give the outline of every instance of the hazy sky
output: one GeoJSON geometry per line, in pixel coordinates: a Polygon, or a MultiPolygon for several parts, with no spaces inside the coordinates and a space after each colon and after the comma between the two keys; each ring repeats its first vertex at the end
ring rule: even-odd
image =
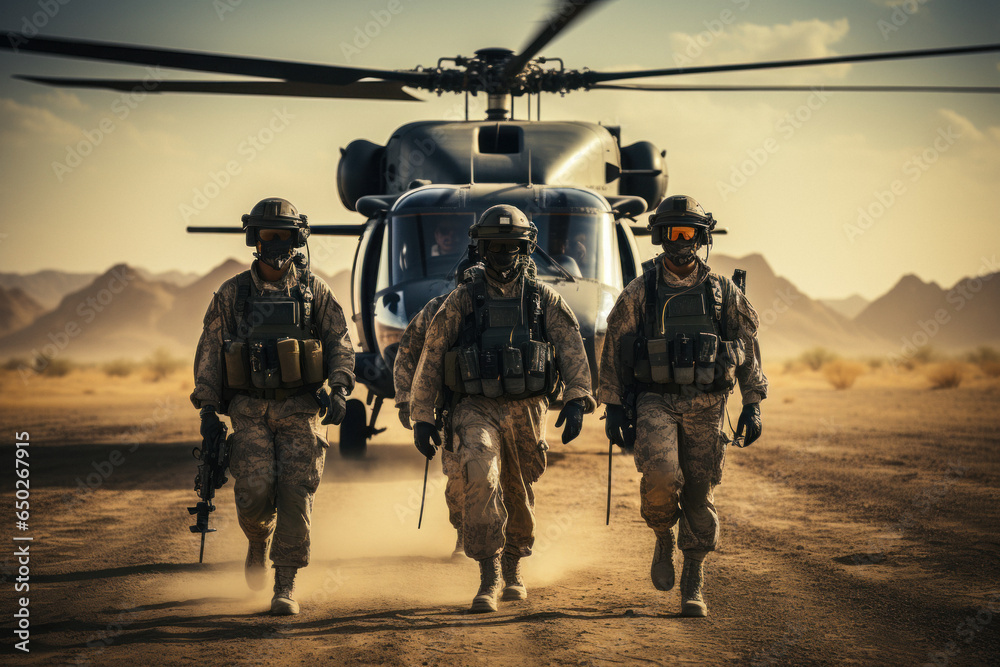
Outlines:
{"type": "MultiPolygon", "coordinates": [[[[762,253],[776,270],[814,297],[879,296],[907,272],[949,287],[962,276],[1000,270],[1000,95],[829,93],[654,93],[593,91],[543,99],[542,117],[621,124],[624,144],[646,139],[668,151],[669,193],[694,195],[730,232],[715,248],[728,254],[762,253]]],[[[239,225],[239,217],[263,196],[286,196],[315,223],[360,221],[340,205],[335,182],[339,148],[359,137],[383,144],[395,128],[409,120],[442,118],[462,110],[462,97],[417,93],[426,103],[245,98],[198,95],[149,95],[137,100],[113,92],[59,90],[10,79],[12,73],[58,76],[216,78],[175,70],[149,73],[141,68],[0,51],[0,257],[3,271],[29,272],[45,268],[96,272],[122,261],[156,270],[206,271],[231,256],[250,259],[240,236],[188,236],[185,225],[239,225]],[[275,130],[271,142],[252,147],[247,140],[269,127],[275,130]],[[227,179],[219,175],[235,160],[239,172],[227,179]]],[[[221,0],[200,2],[8,0],[0,9],[0,29],[41,34],[355,66],[403,69],[495,45],[520,50],[550,6],[542,1],[466,2],[436,0],[368,0],[274,3],[261,0],[221,0]],[[355,39],[367,28],[376,35],[367,42],[355,39]]],[[[764,60],[989,43],[1000,35],[1000,8],[994,0],[708,1],[618,0],[598,8],[541,54],[564,58],[568,67],[610,70],[764,60]]],[[[739,83],[1000,85],[1000,55],[673,78],[669,83],[739,83]]],[[[332,272],[350,265],[353,241],[323,239],[324,270],[332,272]]]]}

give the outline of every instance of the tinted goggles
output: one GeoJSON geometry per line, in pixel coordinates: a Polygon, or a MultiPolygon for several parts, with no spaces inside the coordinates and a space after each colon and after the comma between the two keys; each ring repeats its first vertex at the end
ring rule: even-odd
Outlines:
{"type": "Polygon", "coordinates": [[[696,239],[698,232],[698,228],[691,226],[672,226],[664,229],[663,236],[664,240],[671,241],[690,241],[696,239]]]}

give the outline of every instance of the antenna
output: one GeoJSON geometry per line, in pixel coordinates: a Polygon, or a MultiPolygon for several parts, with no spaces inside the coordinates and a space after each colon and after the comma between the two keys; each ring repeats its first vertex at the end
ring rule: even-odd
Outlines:
{"type": "Polygon", "coordinates": [[[474,175],[475,144],[473,141],[470,145],[470,175],[469,179],[470,185],[475,184],[474,175]]]}

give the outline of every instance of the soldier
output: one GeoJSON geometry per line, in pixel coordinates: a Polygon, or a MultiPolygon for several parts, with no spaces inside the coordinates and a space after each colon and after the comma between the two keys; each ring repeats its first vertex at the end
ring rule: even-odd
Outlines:
{"type": "Polygon", "coordinates": [[[537,280],[531,256],[538,232],[517,207],[502,205],[489,208],[468,232],[486,266],[468,271],[472,278],[449,294],[428,327],[424,349],[416,371],[410,399],[416,449],[430,459],[442,442],[433,422],[436,402],[441,400],[445,385],[455,393],[457,403],[452,418],[465,486],[463,532],[465,553],[479,562],[481,582],[470,612],[495,612],[501,587],[504,601],[523,599],[528,595],[519,568],[521,558],[530,555],[534,540],[533,485],[546,466],[545,418],[549,398],[561,380],[564,384],[564,404],[555,426],[566,424],[561,437],[565,444],[580,434],[584,414],[596,408],[591,392],[590,371],[577,320],[557,292],[537,280]]]}
{"type": "Polygon", "coordinates": [[[305,245],[309,230],[306,218],[284,199],[271,198],[260,201],[242,220],[248,246],[256,246],[252,268],[224,282],[209,305],[195,359],[195,388],[190,400],[201,410],[202,436],[218,432],[222,425],[217,414],[228,414],[234,428],[230,470],[234,478],[238,520],[249,542],[244,572],[249,586],[258,590],[266,586],[268,558],[273,562],[275,575],[271,614],[280,615],[297,614],[299,607],[292,597],[296,570],[309,564],[310,518],[315,493],[321,478],[328,444],[319,425],[340,424],[346,413],[346,397],[354,385],[354,354],[343,311],[326,283],[311,273],[303,257],[294,250],[305,245]],[[328,380],[332,394],[322,387],[328,380]]]}
{"type": "Polygon", "coordinates": [[[761,434],[759,402],[766,397],[767,381],[762,372],[757,333],[758,316],[742,291],[731,280],[715,275],[696,253],[702,245],[710,246],[715,220],[690,196],[671,196],[650,217],[653,244],[662,244],[663,253],[644,265],[645,272],[625,288],[610,314],[601,363],[598,399],[606,404],[606,432],[611,441],[634,453],[636,466],[642,475],[640,487],[641,514],[656,536],[650,576],[656,589],[667,591],[674,587],[673,526],[680,519],[678,545],[684,556],[681,580],[682,616],[708,616],[702,593],[703,559],[717,546],[720,525],[714,505],[713,489],[721,480],[728,438],[722,432],[727,395],[739,380],[743,406],[737,429],[737,446],[751,445],[761,434]],[[745,445],[738,441],[746,429],[745,445]]]}
{"type": "MultiPolygon", "coordinates": [[[[410,322],[402,334],[393,367],[393,378],[396,395],[395,399],[400,421],[404,428],[412,430],[409,404],[411,387],[415,370],[425,343],[427,329],[433,317],[448,295],[444,294],[431,299],[425,306],[410,322]]],[[[447,478],[445,493],[450,522],[457,532],[457,537],[453,557],[465,556],[462,526],[462,510],[464,502],[464,484],[457,447],[446,447],[442,453],[442,469],[447,478]]],[[[461,284],[465,273],[474,263],[466,258],[456,268],[456,285],[461,284]]]]}

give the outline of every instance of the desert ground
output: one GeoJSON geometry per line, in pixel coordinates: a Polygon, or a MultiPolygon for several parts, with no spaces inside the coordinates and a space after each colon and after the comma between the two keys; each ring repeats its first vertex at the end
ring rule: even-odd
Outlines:
{"type": "MultiPolygon", "coordinates": [[[[867,372],[850,389],[835,391],[819,372],[778,367],[769,370],[772,393],[763,405],[764,435],[753,447],[729,450],[725,477],[715,494],[723,529],[720,549],[706,561],[707,619],[679,618],[679,591],[656,592],[648,577],[654,537],[638,514],[638,476],[628,455],[613,456],[611,524],[605,525],[608,457],[602,422],[589,415],[581,438],[565,447],[554,434],[548,469],[536,486],[537,539],[535,553],[524,562],[528,600],[504,603],[496,614],[470,615],[465,612],[479,581],[475,561],[450,557],[455,535],[448,523],[439,461],[432,462],[423,527],[417,530],[423,462],[388,404],[366,460],[345,462],[331,447],[313,515],[313,563],[299,575],[300,616],[268,617],[269,593],[250,593],[243,580],[244,539],[236,522],[231,482],[220,491],[203,564],[198,564],[198,537],[188,531],[199,419],[187,399],[191,382],[183,370],[155,382],[139,373],[112,379],[95,369],[23,381],[16,371],[0,372],[4,507],[8,545],[0,559],[5,664],[379,664],[388,665],[659,664],[863,664],[1000,665],[1000,379],[970,372],[958,388],[934,390],[919,368],[898,374],[884,368],[867,372]],[[27,532],[14,529],[15,431],[30,433],[30,518],[27,532]],[[20,597],[29,597],[30,654],[16,650],[10,630],[20,597]],[[19,567],[13,549],[30,543],[29,592],[14,592],[19,567]]],[[[734,425],[739,401],[730,400],[734,425]]]]}

